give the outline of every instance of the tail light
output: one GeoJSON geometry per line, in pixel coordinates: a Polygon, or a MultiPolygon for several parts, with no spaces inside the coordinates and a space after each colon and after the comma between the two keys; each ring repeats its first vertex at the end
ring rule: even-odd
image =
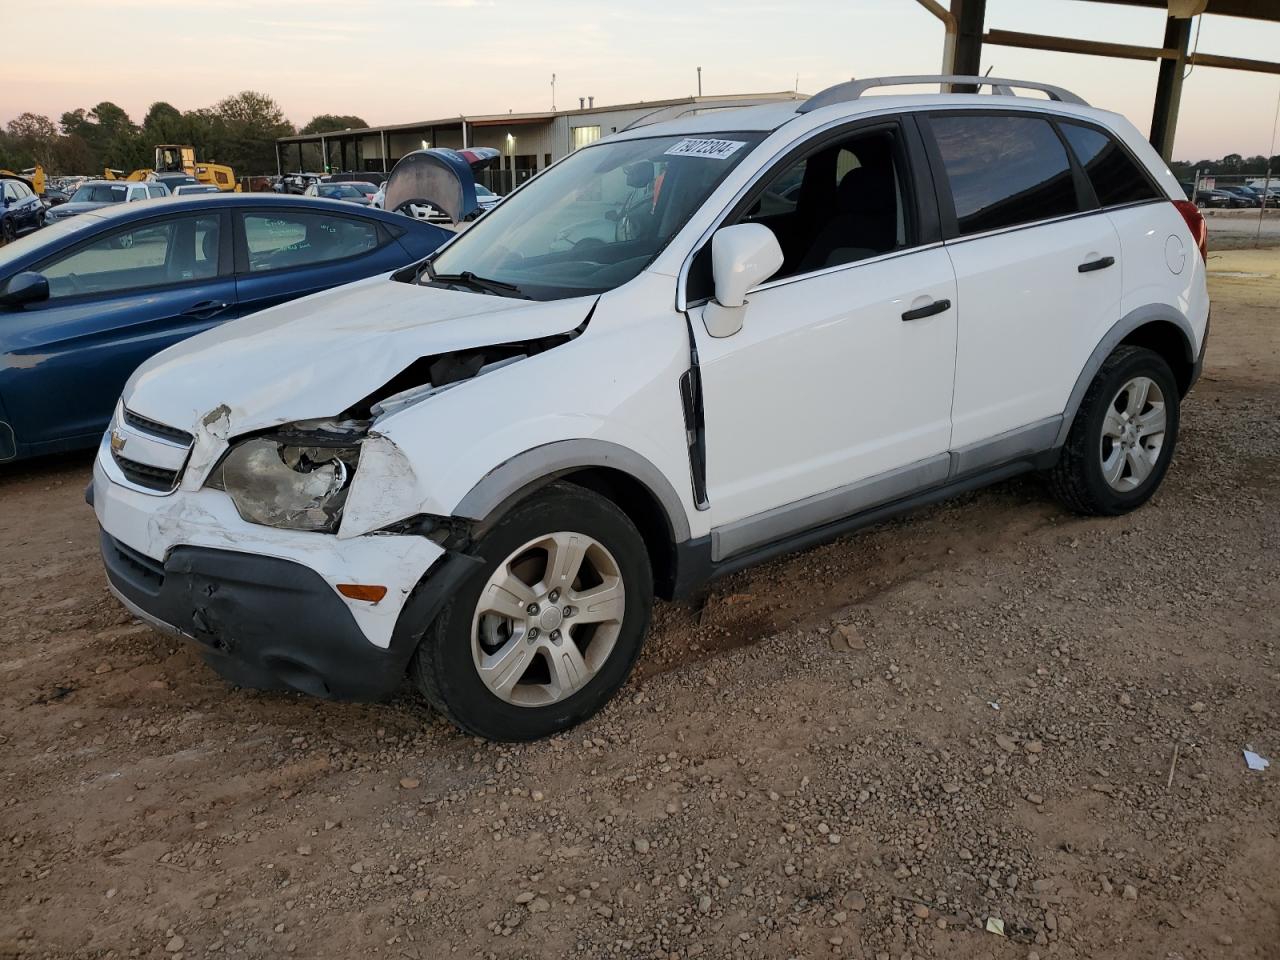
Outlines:
{"type": "Polygon", "coordinates": [[[1174,205],[1182,216],[1198,248],[1203,260],[1207,261],[1207,226],[1205,218],[1199,209],[1193,202],[1186,200],[1174,200],[1174,205]]]}

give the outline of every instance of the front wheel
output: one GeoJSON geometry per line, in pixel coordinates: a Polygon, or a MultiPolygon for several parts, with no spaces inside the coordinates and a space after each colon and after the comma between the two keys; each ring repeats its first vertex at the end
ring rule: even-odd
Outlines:
{"type": "Polygon", "coordinates": [[[1084,396],[1057,464],[1050,470],[1049,481],[1057,497],[1074,512],[1091,515],[1120,515],[1139,507],[1153,495],[1167,471],[1176,442],[1180,418],[1178,386],[1165,359],[1149,349],[1128,345],[1117,348],[1103,363],[1084,396]]]}
{"type": "Polygon", "coordinates": [[[6,218],[0,221],[0,246],[6,245],[12,242],[16,237],[16,228],[12,218],[6,218]]]}
{"type": "Polygon", "coordinates": [[[513,508],[479,542],[475,551],[484,562],[443,609],[425,633],[410,668],[414,681],[430,703],[462,729],[488,739],[511,741],[531,740],[560,732],[593,715],[623,685],[636,660],[648,625],[654,585],[645,542],[629,519],[612,502],[574,485],[556,482],[513,508]]]}

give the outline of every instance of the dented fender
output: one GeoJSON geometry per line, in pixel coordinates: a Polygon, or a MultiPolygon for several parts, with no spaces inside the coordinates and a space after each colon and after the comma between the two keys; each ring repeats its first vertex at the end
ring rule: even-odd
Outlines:
{"type": "Polygon", "coordinates": [[[426,496],[419,486],[418,477],[409,459],[393,440],[372,430],[361,444],[359,467],[355,472],[343,511],[341,524],[337,533],[338,539],[347,539],[368,533],[415,514],[426,496]]]}

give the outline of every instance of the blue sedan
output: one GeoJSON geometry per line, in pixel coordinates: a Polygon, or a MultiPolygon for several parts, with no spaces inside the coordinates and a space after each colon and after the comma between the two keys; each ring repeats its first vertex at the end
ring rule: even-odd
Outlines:
{"type": "Polygon", "coordinates": [[[264,194],[223,195],[153,200],[104,208],[56,223],[0,249],[0,461],[97,445],[127,378],[142,361],[170,345],[223,322],[330,287],[387,272],[427,256],[453,233],[407,217],[335,201],[264,194]]]}

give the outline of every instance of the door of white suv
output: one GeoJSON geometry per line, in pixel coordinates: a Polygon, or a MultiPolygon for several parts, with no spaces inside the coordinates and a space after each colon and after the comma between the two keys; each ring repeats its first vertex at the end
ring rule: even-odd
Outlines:
{"type": "Polygon", "coordinates": [[[933,153],[943,231],[957,280],[959,304],[952,446],[959,452],[957,469],[965,473],[1011,454],[1019,442],[1031,450],[1050,446],[1073,387],[1102,333],[1119,319],[1122,288],[1121,244],[1112,224],[1095,200],[1087,180],[1049,116],[1008,111],[969,110],[933,113],[921,127],[933,153]]]}
{"type": "MultiPolygon", "coordinates": [[[[743,329],[728,338],[711,337],[703,321],[704,306],[690,312],[699,360],[706,436],[706,486],[718,559],[946,478],[956,339],[956,288],[951,264],[938,239],[936,203],[912,120],[869,121],[820,134],[770,167],[720,226],[757,222],[772,229],[785,256],[780,271],[749,294],[743,329]]],[[[708,297],[709,257],[704,249],[694,259],[690,275],[690,301],[708,297]]]]}

